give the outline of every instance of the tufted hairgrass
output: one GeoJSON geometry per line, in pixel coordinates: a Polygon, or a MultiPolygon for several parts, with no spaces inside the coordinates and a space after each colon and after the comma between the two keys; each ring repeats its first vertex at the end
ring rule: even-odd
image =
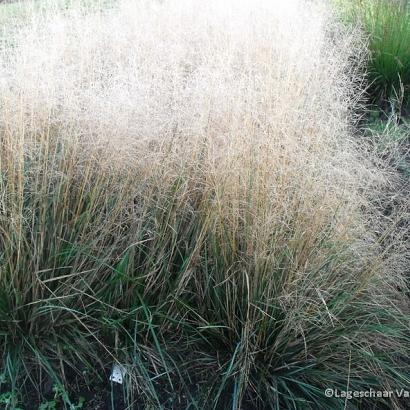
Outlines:
{"type": "MultiPolygon", "coordinates": [[[[361,97],[357,65],[366,51],[356,33],[348,32],[334,21],[325,7],[297,0],[273,5],[267,1],[254,8],[250,2],[167,1],[163,2],[123,1],[108,9],[95,11],[79,6],[34,15],[25,24],[9,28],[14,46],[1,49],[0,98],[0,317],[1,389],[12,391],[15,403],[26,403],[34,389],[40,401],[47,393],[47,386],[55,382],[75,394],[76,384],[108,383],[106,373],[115,361],[127,368],[122,398],[129,408],[222,409],[343,408],[361,405],[359,401],[324,397],[325,387],[354,390],[408,387],[409,322],[404,278],[403,237],[390,235],[395,218],[385,216],[374,200],[391,178],[390,168],[351,136],[351,108],[361,97]]],[[[379,400],[380,406],[399,406],[397,398],[379,400]]]]}

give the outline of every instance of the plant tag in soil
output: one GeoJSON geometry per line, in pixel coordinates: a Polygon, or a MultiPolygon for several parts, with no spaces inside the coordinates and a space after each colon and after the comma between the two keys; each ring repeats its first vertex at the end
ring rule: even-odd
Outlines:
{"type": "Polygon", "coordinates": [[[123,378],[125,374],[125,370],[124,367],[117,364],[114,364],[112,368],[112,371],[109,379],[111,380],[109,381],[115,382],[121,384],[123,383],[123,378]]]}

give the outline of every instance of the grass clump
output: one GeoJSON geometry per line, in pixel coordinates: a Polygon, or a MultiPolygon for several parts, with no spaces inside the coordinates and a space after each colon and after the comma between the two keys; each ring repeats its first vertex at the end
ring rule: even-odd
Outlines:
{"type": "Polygon", "coordinates": [[[378,104],[387,109],[389,99],[404,101],[405,106],[409,104],[410,82],[410,3],[406,0],[366,0],[356,1],[344,0],[337,2],[344,18],[353,23],[359,22],[367,35],[369,40],[369,49],[371,54],[367,65],[370,102],[378,104]]]}
{"type": "MultiPolygon", "coordinates": [[[[256,8],[249,2],[166,1],[162,2],[119,2],[116,7],[96,12],[78,6],[43,14],[10,31],[14,46],[1,50],[1,61],[0,232],[0,341],[2,384],[17,405],[35,392],[40,404],[49,402],[53,384],[60,387],[70,399],[78,384],[94,386],[116,361],[126,368],[123,407],[176,409],[343,408],[365,404],[366,399],[348,401],[324,395],[324,389],[356,390],[401,388],[409,385],[407,356],[409,344],[408,304],[401,291],[406,289],[398,243],[383,244],[384,217],[373,201],[390,176],[350,135],[350,107],[357,99],[359,81],[356,63],[364,53],[363,45],[331,19],[325,7],[295,0],[280,5],[263,2],[256,8]]],[[[380,405],[399,406],[398,397],[378,399],[380,405]]]]}

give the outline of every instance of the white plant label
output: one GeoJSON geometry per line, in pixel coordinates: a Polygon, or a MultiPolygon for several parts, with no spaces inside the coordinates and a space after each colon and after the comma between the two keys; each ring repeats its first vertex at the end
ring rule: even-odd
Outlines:
{"type": "Polygon", "coordinates": [[[110,377],[110,381],[115,382],[121,384],[123,383],[123,378],[125,374],[125,370],[124,367],[114,363],[110,377]]]}

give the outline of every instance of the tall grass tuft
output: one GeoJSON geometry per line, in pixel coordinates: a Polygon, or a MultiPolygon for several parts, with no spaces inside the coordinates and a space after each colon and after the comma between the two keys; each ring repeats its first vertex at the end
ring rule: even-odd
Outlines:
{"type": "MultiPolygon", "coordinates": [[[[14,45],[1,48],[0,99],[0,340],[2,388],[11,390],[15,403],[24,401],[35,389],[41,401],[50,382],[64,385],[68,391],[77,383],[107,382],[105,372],[116,361],[126,368],[124,398],[129,408],[265,409],[294,408],[343,408],[360,405],[357,397],[350,400],[324,396],[324,388],[344,390],[390,389],[408,386],[409,322],[403,275],[402,242],[387,235],[385,218],[374,200],[391,178],[387,168],[351,136],[351,108],[361,97],[357,64],[365,54],[363,43],[336,23],[323,5],[297,0],[278,2],[168,0],[162,1],[121,1],[110,9],[93,11],[79,6],[37,14],[8,33],[14,45]]],[[[397,397],[376,399],[388,406],[400,406],[397,397]]]]}
{"type": "Polygon", "coordinates": [[[343,0],[337,2],[345,19],[355,23],[359,23],[368,36],[370,57],[367,68],[368,72],[369,94],[371,102],[379,104],[384,108],[391,108],[385,105],[391,99],[400,105],[395,109],[400,109],[402,103],[409,104],[410,82],[410,3],[406,0],[363,0],[357,1],[343,0]]]}

